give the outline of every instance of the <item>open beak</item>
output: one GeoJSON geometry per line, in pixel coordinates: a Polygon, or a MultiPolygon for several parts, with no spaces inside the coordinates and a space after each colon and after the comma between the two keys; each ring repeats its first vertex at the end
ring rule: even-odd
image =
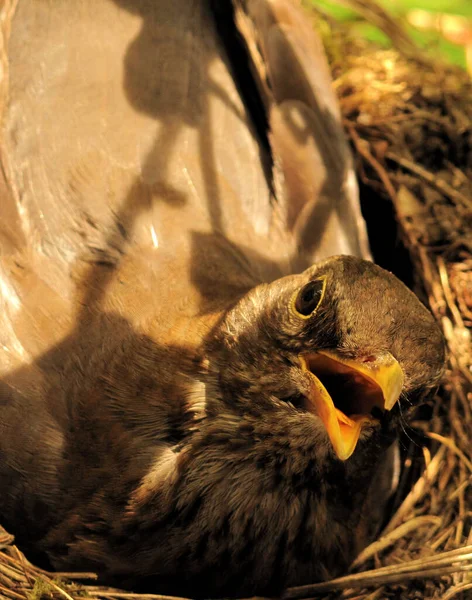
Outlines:
{"type": "Polygon", "coordinates": [[[316,413],[323,422],[336,454],[340,460],[347,460],[354,452],[363,425],[376,420],[372,413],[392,410],[399,397],[404,383],[404,374],[398,362],[390,353],[383,353],[377,356],[370,356],[364,359],[356,360],[342,358],[333,351],[320,351],[316,353],[300,355],[302,369],[309,377],[309,390],[307,396],[307,410],[316,413]]]}

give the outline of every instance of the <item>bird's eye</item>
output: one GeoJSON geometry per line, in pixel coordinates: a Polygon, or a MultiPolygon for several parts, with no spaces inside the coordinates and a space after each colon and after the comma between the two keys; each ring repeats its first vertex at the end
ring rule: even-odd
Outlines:
{"type": "Polygon", "coordinates": [[[319,280],[312,281],[305,285],[298,294],[295,301],[295,309],[299,315],[306,317],[310,316],[313,313],[320,303],[324,293],[325,283],[325,279],[317,279],[319,280]]]}

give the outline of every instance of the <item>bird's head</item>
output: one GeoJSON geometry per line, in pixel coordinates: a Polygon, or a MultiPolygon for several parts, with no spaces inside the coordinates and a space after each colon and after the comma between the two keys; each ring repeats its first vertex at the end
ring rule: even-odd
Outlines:
{"type": "Polygon", "coordinates": [[[238,413],[258,412],[262,419],[265,411],[286,420],[287,410],[296,411],[306,430],[320,431],[338,458],[346,461],[354,452],[360,436],[366,437],[382,422],[398,415],[399,398],[415,401],[437,385],[444,369],[445,347],[441,332],[432,316],[412,292],[393,275],[370,262],[352,257],[341,256],[331,258],[301,273],[258,286],[243,296],[225,316],[210,344],[210,355],[224,402],[238,413]]]}

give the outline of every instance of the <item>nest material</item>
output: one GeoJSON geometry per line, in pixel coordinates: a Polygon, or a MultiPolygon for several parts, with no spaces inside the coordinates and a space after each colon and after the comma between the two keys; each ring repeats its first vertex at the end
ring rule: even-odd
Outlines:
{"type": "MultiPolygon", "coordinates": [[[[355,570],[367,567],[385,567],[371,574],[378,579],[376,592],[359,593],[360,586],[368,582],[363,574],[356,577],[356,598],[435,598],[444,600],[472,598],[472,503],[472,351],[471,340],[472,318],[472,82],[463,71],[428,58],[406,42],[399,27],[385,15],[377,23],[389,34],[397,50],[380,49],[362,41],[350,39],[349,30],[330,23],[328,48],[346,129],[357,159],[357,173],[365,188],[376,194],[377,202],[393,204],[400,238],[410,255],[416,280],[416,291],[425,298],[443,330],[449,350],[448,368],[443,384],[428,411],[421,411],[412,426],[421,436],[423,472],[395,512],[379,540],[361,554],[353,566],[355,570]],[[403,581],[401,585],[378,586],[390,576],[403,581]]],[[[404,458],[404,472],[417,462],[418,443],[412,443],[404,458]]],[[[356,0],[353,4],[369,4],[356,0]]]]}
{"type": "MultiPolygon", "coordinates": [[[[380,538],[360,555],[353,565],[351,575],[325,583],[288,590],[287,598],[355,598],[359,600],[382,600],[386,598],[460,600],[472,597],[472,362],[471,336],[472,324],[472,82],[463,71],[427,59],[414,49],[400,28],[366,0],[352,0],[362,13],[385,30],[399,50],[384,50],[364,41],[352,39],[347,28],[324,18],[321,22],[347,132],[356,155],[358,175],[365,187],[375,191],[378,203],[393,203],[401,238],[411,257],[418,291],[423,293],[444,332],[449,347],[449,361],[444,383],[427,410],[419,413],[405,439],[414,437],[403,456],[403,473],[398,494],[401,498],[380,538]]],[[[13,544],[13,538],[0,528],[0,600],[38,600],[43,597],[75,600],[81,597],[103,598],[162,599],[166,596],[130,594],[90,584],[91,575],[49,574],[31,565],[13,544]]]]}

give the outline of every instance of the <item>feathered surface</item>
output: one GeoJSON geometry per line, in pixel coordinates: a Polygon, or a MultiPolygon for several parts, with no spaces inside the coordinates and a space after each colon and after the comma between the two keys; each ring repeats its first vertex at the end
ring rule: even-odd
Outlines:
{"type": "Polygon", "coordinates": [[[398,410],[365,427],[352,458],[338,460],[319,416],[299,401],[308,394],[299,355],[333,349],[348,360],[392,354],[404,373],[403,397],[412,401],[435,385],[443,367],[443,341],[429,313],[394,277],[371,264],[358,200],[356,181],[321,45],[301,9],[287,0],[220,1],[200,0],[4,0],[0,14],[0,111],[0,519],[26,550],[43,553],[55,568],[96,570],[104,582],[195,596],[277,593],[287,585],[304,583],[342,571],[375,528],[364,508],[387,493],[378,469],[395,434],[398,410]],[[321,304],[305,319],[293,310],[293,297],[309,283],[326,281],[321,304]]]}

